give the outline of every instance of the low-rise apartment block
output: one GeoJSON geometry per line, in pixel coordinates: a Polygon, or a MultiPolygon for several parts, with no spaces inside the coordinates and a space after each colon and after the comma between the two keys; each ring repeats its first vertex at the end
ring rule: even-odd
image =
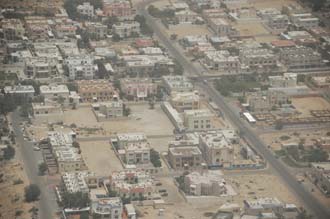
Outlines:
{"type": "Polygon", "coordinates": [[[125,0],[114,0],[116,1],[110,0],[103,0],[103,11],[104,15],[109,16],[113,16],[124,19],[132,17],[134,15],[134,11],[131,6],[131,4],[129,1],[125,0]]]}
{"type": "Polygon", "coordinates": [[[103,102],[91,104],[94,112],[96,116],[98,121],[101,121],[114,118],[122,117],[123,115],[123,102],[120,100],[117,101],[103,102]]]}
{"type": "Polygon", "coordinates": [[[58,63],[59,65],[57,58],[39,57],[33,57],[29,58],[26,58],[24,64],[24,70],[25,74],[28,78],[35,79],[41,81],[49,81],[50,79],[55,78],[58,76],[58,63]]]}
{"type": "Polygon", "coordinates": [[[50,123],[59,122],[63,122],[63,111],[61,105],[55,102],[45,101],[45,103],[32,103],[32,115],[35,120],[35,122],[43,122],[50,123]]]}
{"type": "Polygon", "coordinates": [[[288,103],[290,99],[288,95],[284,91],[278,90],[270,90],[266,92],[258,92],[248,98],[249,107],[251,111],[255,112],[270,111],[279,107],[284,104],[288,103]]]}
{"type": "Polygon", "coordinates": [[[111,83],[106,80],[79,80],[81,81],[77,81],[78,92],[81,98],[82,103],[83,102],[104,102],[108,101],[117,100],[118,96],[117,92],[111,83]]]}
{"type": "Polygon", "coordinates": [[[239,73],[241,70],[241,65],[240,60],[238,56],[231,56],[229,52],[225,50],[220,50],[222,51],[216,51],[206,52],[205,55],[205,63],[210,69],[222,72],[231,73],[239,73]]]}
{"type": "Polygon", "coordinates": [[[310,13],[295,13],[290,16],[291,22],[296,26],[301,28],[310,29],[315,28],[319,26],[319,19],[315,17],[310,13]]]}
{"type": "Polygon", "coordinates": [[[153,186],[153,181],[149,174],[144,171],[140,170],[131,170],[127,169],[127,170],[113,172],[110,177],[109,182],[105,182],[106,184],[109,183],[110,189],[110,191],[116,191],[119,196],[128,198],[129,197],[133,199],[133,200],[137,200],[141,198],[142,197],[147,199],[151,197],[154,191],[153,186]]]}
{"type": "Polygon", "coordinates": [[[157,84],[153,83],[151,79],[149,78],[124,78],[120,80],[121,90],[129,99],[142,100],[144,100],[149,97],[152,96],[156,95],[157,91],[157,84]]]}
{"type": "Polygon", "coordinates": [[[111,197],[113,198],[105,197],[101,197],[95,199],[91,201],[91,213],[93,217],[93,218],[104,219],[122,219],[123,207],[122,200],[118,197],[111,197]]]}
{"type": "Polygon", "coordinates": [[[63,102],[69,101],[69,97],[70,93],[68,87],[65,85],[61,85],[52,84],[48,85],[44,85],[40,86],[40,93],[45,99],[52,100],[58,100],[59,98],[63,98],[63,102]]]}
{"type": "Polygon", "coordinates": [[[86,30],[87,30],[89,35],[91,39],[95,39],[98,40],[106,38],[107,34],[108,28],[107,26],[100,23],[92,22],[87,22],[85,24],[86,30]]]}
{"type": "Polygon", "coordinates": [[[125,147],[122,149],[118,150],[118,153],[125,164],[130,165],[149,164],[150,162],[150,143],[147,141],[140,141],[142,142],[137,142],[127,143],[125,147]]]}
{"type": "Polygon", "coordinates": [[[169,94],[172,92],[189,92],[193,91],[193,86],[192,84],[187,77],[183,76],[163,76],[163,83],[165,87],[165,88],[169,94]]]}
{"type": "Polygon", "coordinates": [[[200,108],[200,98],[197,91],[192,91],[194,92],[172,92],[171,94],[171,98],[170,102],[173,107],[179,112],[183,112],[186,110],[195,110],[200,108]]]}
{"type": "Polygon", "coordinates": [[[123,149],[124,148],[128,145],[134,143],[146,142],[147,140],[147,138],[145,134],[141,133],[120,133],[118,134],[117,134],[115,139],[112,139],[112,143],[119,149],[123,149]]]}
{"type": "Polygon", "coordinates": [[[5,94],[14,96],[18,97],[29,98],[33,98],[34,94],[35,94],[35,90],[33,86],[31,85],[18,85],[14,86],[8,86],[4,87],[4,92],[5,94]]]}
{"type": "Polygon", "coordinates": [[[195,110],[185,110],[183,114],[184,120],[184,125],[188,131],[203,131],[213,129],[212,123],[211,121],[213,120],[214,116],[210,110],[206,109],[199,109],[195,110]]]}
{"type": "Polygon", "coordinates": [[[114,34],[116,34],[121,38],[126,38],[130,37],[134,34],[139,34],[140,30],[140,25],[138,22],[132,21],[134,22],[125,22],[117,24],[115,24],[112,26],[112,30],[114,34]]]}
{"type": "Polygon", "coordinates": [[[229,166],[233,162],[234,156],[234,149],[233,144],[238,144],[238,136],[235,130],[220,130],[216,131],[211,131],[203,133],[199,136],[199,146],[204,156],[205,160],[209,166],[229,166]]]}
{"type": "Polygon", "coordinates": [[[324,63],[321,54],[313,49],[309,47],[301,46],[295,46],[297,47],[288,48],[284,48],[280,50],[280,60],[289,70],[293,70],[306,69],[323,67],[324,63]]]}
{"type": "Polygon", "coordinates": [[[198,170],[206,167],[203,157],[202,153],[198,147],[196,146],[189,146],[185,145],[179,146],[181,145],[177,145],[173,146],[170,146],[168,150],[168,160],[172,168],[176,170],[198,170]]]}
{"type": "Polygon", "coordinates": [[[213,30],[218,36],[227,36],[231,37],[234,36],[238,36],[239,34],[239,32],[230,25],[225,19],[221,18],[212,18],[210,19],[209,20],[209,24],[210,26],[213,30]]]}
{"type": "Polygon", "coordinates": [[[5,40],[15,40],[22,39],[25,33],[25,29],[21,20],[17,19],[5,19],[1,21],[2,28],[5,40]]]}
{"type": "Polygon", "coordinates": [[[275,68],[273,67],[277,66],[277,63],[278,57],[270,50],[262,48],[247,48],[240,50],[239,55],[239,56],[241,63],[248,67],[252,69],[257,69],[270,70],[275,68]]]}
{"type": "Polygon", "coordinates": [[[75,172],[64,172],[61,177],[62,179],[63,189],[65,192],[72,193],[80,192],[85,193],[89,193],[90,189],[91,188],[95,188],[98,186],[97,183],[97,179],[94,173],[86,171],[79,171],[75,172]]]}
{"type": "Polygon", "coordinates": [[[94,58],[92,56],[88,55],[79,55],[75,56],[69,56],[69,57],[65,59],[64,63],[66,66],[68,70],[69,78],[70,80],[83,79],[93,79],[95,70],[94,62],[94,58]]]}
{"type": "Polygon", "coordinates": [[[92,5],[88,2],[84,2],[82,5],[78,5],[77,7],[77,11],[81,16],[85,16],[89,18],[93,18],[94,16],[94,6],[92,5]]]}
{"type": "Polygon", "coordinates": [[[221,173],[213,171],[209,171],[201,173],[197,172],[193,172],[189,174],[184,177],[185,192],[189,195],[198,196],[218,196],[225,195],[227,192],[226,183],[221,173]]]}
{"type": "Polygon", "coordinates": [[[293,87],[297,86],[297,74],[293,73],[284,73],[283,76],[269,76],[269,82],[271,87],[280,87],[284,88],[289,87],[293,87]]]}

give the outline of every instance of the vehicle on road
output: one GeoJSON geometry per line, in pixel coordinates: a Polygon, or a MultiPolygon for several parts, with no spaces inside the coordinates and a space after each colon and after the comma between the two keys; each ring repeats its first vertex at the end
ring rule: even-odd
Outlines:
{"type": "Polygon", "coordinates": [[[33,149],[35,151],[40,151],[41,150],[40,147],[36,146],[34,146],[33,149]]]}

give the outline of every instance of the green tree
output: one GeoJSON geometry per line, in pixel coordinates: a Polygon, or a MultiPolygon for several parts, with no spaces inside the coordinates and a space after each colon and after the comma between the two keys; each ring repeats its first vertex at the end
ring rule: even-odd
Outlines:
{"type": "Polygon", "coordinates": [[[130,115],[131,113],[131,109],[130,108],[125,105],[127,104],[124,104],[123,107],[123,113],[125,117],[126,115],[126,117],[130,115]]]}
{"type": "Polygon", "coordinates": [[[4,149],[4,156],[3,156],[5,160],[9,160],[12,159],[15,155],[15,148],[9,145],[6,146],[8,147],[4,149]]]}
{"type": "Polygon", "coordinates": [[[115,42],[119,42],[121,39],[119,35],[115,33],[112,35],[112,40],[115,42]]]}
{"type": "Polygon", "coordinates": [[[62,196],[63,200],[62,198],[63,202],[62,203],[64,207],[71,208],[83,208],[89,206],[90,200],[88,194],[89,193],[85,193],[79,192],[71,193],[65,192],[62,196]]]}
{"type": "Polygon", "coordinates": [[[38,200],[39,196],[40,196],[41,192],[39,188],[36,184],[30,184],[29,186],[25,187],[25,200],[28,202],[32,202],[38,200]]]}
{"type": "Polygon", "coordinates": [[[151,149],[150,152],[150,161],[154,166],[155,167],[161,167],[161,162],[159,152],[155,151],[157,150],[151,149]]]}
{"type": "Polygon", "coordinates": [[[41,175],[45,175],[46,172],[48,168],[47,169],[47,164],[45,162],[41,162],[43,163],[40,163],[38,167],[39,173],[41,175]]]}

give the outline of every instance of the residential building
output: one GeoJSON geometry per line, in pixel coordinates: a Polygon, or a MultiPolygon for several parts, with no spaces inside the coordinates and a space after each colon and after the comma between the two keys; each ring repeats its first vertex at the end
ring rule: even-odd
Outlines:
{"type": "Polygon", "coordinates": [[[153,83],[151,79],[149,78],[122,78],[124,79],[120,79],[121,91],[122,92],[130,99],[139,100],[144,100],[149,97],[157,94],[157,84],[153,83]]]}
{"type": "Polygon", "coordinates": [[[28,98],[33,98],[35,93],[35,90],[33,86],[31,85],[19,85],[21,84],[14,86],[8,86],[4,87],[4,93],[10,95],[11,95],[19,97],[28,98]]]}
{"type": "Polygon", "coordinates": [[[147,141],[142,141],[138,142],[130,142],[125,145],[123,149],[118,149],[118,153],[125,164],[129,165],[148,164],[150,163],[150,143],[147,141]]]}
{"type": "Polygon", "coordinates": [[[54,37],[51,31],[51,28],[46,17],[38,16],[26,16],[24,19],[27,33],[30,40],[46,40],[54,37]]]}
{"type": "Polygon", "coordinates": [[[198,14],[188,9],[189,10],[183,10],[177,11],[175,12],[175,16],[179,23],[190,23],[190,24],[195,22],[198,17],[198,14]]]}
{"type": "Polygon", "coordinates": [[[124,55],[120,57],[125,65],[126,69],[125,69],[128,73],[137,74],[142,76],[147,75],[147,74],[157,70],[157,69],[173,67],[174,64],[172,60],[168,57],[164,55],[124,55]]]}
{"type": "Polygon", "coordinates": [[[184,146],[179,146],[175,145],[177,146],[170,146],[168,150],[168,159],[169,163],[173,169],[178,170],[192,170],[196,169],[198,170],[206,167],[203,157],[202,153],[198,147],[196,146],[190,146],[182,145],[184,146]]]}
{"type": "Polygon", "coordinates": [[[93,218],[104,219],[122,219],[123,205],[121,199],[118,197],[111,197],[113,198],[106,197],[102,197],[91,201],[91,207],[90,207],[93,218]]]}
{"type": "Polygon", "coordinates": [[[65,172],[61,175],[63,187],[64,192],[73,193],[80,192],[85,193],[89,193],[90,189],[91,188],[95,188],[98,186],[97,183],[97,179],[94,173],[87,171],[78,171],[76,172],[65,172]]]}
{"type": "Polygon", "coordinates": [[[92,5],[88,2],[84,2],[82,5],[78,5],[77,7],[77,11],[80,15],[85,16],[89,18],[93,18],[94,16],[94,6],[92,5]]]}
{"type": "Polygon", "coordinates": [[[133,16],[134,15],[134,11],[131,6],[130,2],[126,0],[103,0],[103,14],[106,16],[113,16],[117,17],[121,19],[129,18],[133,16]]]}
{"type": "Polygon", "coordinates": [[[214,116],[209,109],[198,109],[196,110],[185,110],[183,114],[184,120],[184,125],[188,131],[201,131],[213,129],[212,122],[214,116]]]}
{"type": "Polygon", "coordinates": [[[327,196],[330,196],[330,164],[325,162],[323,163],[312,163],[312,170],[310,171],[312,179],[316,182],[316,185],[320,188],[321,192],[327,196]]]}
{"type": "Polygon", "coordinates": [[[117,92],[111,83],[106,80],[79,80],[81,81],[77,81],[78,92],[81,98],[82,103],[83,102],[100,102],[98,101],[104,102],[108,101],[117,100],[118,96],[117,92]]]}
{"type": "Polygon", "coordinates": [[[195,110],[200,108],[200,99],[198,93],[198,91],[195,91],[191,92],[172,92],[171,95],[171,99],[170,101],[172,106],[179,112],[183,112],[186,110],[195,110]]]}
{"type": "Polygon", "coordinates": [[[319,26],[319,19],[315,17],[310,13],[295,13],[290,16],[291,21],[295,26],[307,29],[307,30],[310,29],[315,28],[319,26]]]}
{"type": "Polygon", "coordinates": [[[75,148],[71,146],[72,147],[60,147],[54,151],[55,157],[58,167],[58,171],[59,173],[68,172],[72,172],[84,170],[87,170],[87,167],[81,155],[78,153],[79,149],[75,148]]]}
{"type": "Polygon", "coordinates": [[[118,149],[124,149],[127,145],[132,144],[143,142],[147,142],[147,138],[145,134],[141,133],[120,133],[118,134],[117,134],[115,139],[112,139],[112,144],[114,144],[114,146],[118,146],[118,149]]]}
{"type": "Polygon", "coordinates": [[[271,87],[284,87],[282,88],[289,87],[293,87],[297,86],[297,74],[293,73],[284,73],[283,76],[269,76],[269,82],[271,87]]]}
{"type": "Polygon", "coordinates": [[[137,218],[137,214],[135,209],[133,205],[134,204],[125,204],[124,208],[127,218],[128,219],[135,219],[137,218]]]}
{"type": "Polygon", "coordinates": [[[169,102],[165,101],[161,104],[161,107],[163,110],[167,115],[170,120],[175,127],[175,130],[179,132],[181,132],[185,130],[184,124],[183,120],[181,116],[176,109],[172,107],[172,106],[169,102]]]}
{"type": "Polygon", "coordinates": [[[218,36],[227,36],[231,37],[234,36],[238,36],[239,34],[239,32],[230,25],[225,19],[221,18],[210,18],[209,20],[209,24],[210,26],[213,30],[218,36]]]}
{"type": "Polygon", "coordinates": [[[209,166],[230,166],[234,159],[234,149],[233,144],[237,144],[239,138],[235,130],[218,130],[216,131],[211,131],[203,133],[199,136],[199,146],[203,154],[205,160],[209,166]]]}
{"type": "Polygon", "coordinates": [[[297,70],[314,68],[318,68],[324,66],[325,64],[320,53],[309,47],[301,46],[295,46],[297,47],[287,48],[282,48],[279,53],[280,55],[280,61],[290,70],[297,70]]]}
{"type": "Polygon", "coordinates": [[[38,122],[52,123],[59,122],[63,122],[63,111],[61,105],[57,103],[47,101],[44,103],[32,103],[32,115],[35,120],[36,124],[38,122]]]}
{"type": "Polygon", "coordinates": [[[85,25],[87,31],[91,39],[95,39],[98,40],[106,38],[107,34],[108,28],[107,26],[100,23],[92,22],[86,22],[85,25]]]}
{"type": "Polygon", "coordinates": [[[314,76],[313,78],[312,76],[312,81],[317,87],[322,88],[329,88],[330,86],[330,77],[328,76],[314,76]]]}
{"type": "Polygon", "coordinates": [[[87,55],[78,55],[76,56],[70,56],[66,58],[64,62],[68,70],[70,80],[83,79],[93,79],[95,70],[94,61],[94,60],[93,56],[87,55]]]}
{"type": "Polygon", "coordinates": [[[289,95],[279,89],[280,90],[270,90],[266,92],[261,91],[249,97],[248,100],[250,110],[254,112],[269,111],[280,106],[289,102],[289,95]]]}
{"type": "Polygon", "coordinates": [[[241,63],[248,67],[252,69],[263,69],[261,70],[266,71],[273,70],[277,65],[277,63],[278,57],[270,50],[262,48],[247,48],[240,50],[239,55],[239,56],[241,63]]]}
{"type": "Polygon", "coordinates": [[[185,191],[188,195],[197,196],[218,196],[225,195],[227,192],[226,182],[221,172],[217,171],[210,171],[206,172],[198,173],[200,172],[194,172],[190,173],[184,177],[184,181],[185,191]]]}
{"type": "Polygon", "coordinates": [[[256,216],[262,213],[282,213],[285,206],[283,203],[276,198],[260,198],[256,200],[245,200],[243,201],[244,205],[244,213],[248,215],[254,215],[256,216]]]}
{"type": "Polygon", "coordinates": [[[114,34],[116,34],[121,38],[127,38],[132,36],[135,34],[137,34],[137,36],[140,32],[140,24],[137,22],[133,21],[131,22],[124,22],[117,24],[115,24],[112,26],[112,30],[114,34]]]}
{"type": "Polygon", "coordinates": [[[164,76],[162,77],[165,88],[169,94],[172,92],[189,92],[193,91],[193,86],[192,84],[187,77],[183,76],[164,76]]]}
{"type": "Polygon", "coordinates": [[[25,33],[25,29],[21,20],[17,19],[3,19],[1,22],[3,34],[4,34],[4,38],[7,40],[16,40],[21,39],[23,38],[25,33]]]}
{"type": "Polygon", "coordinates": [[[149,55],[163,55],[164,53],[161,48],[157,47],[142,47],[144,48],[140,48],[139,51],[142,53],[140,54],[149,55]]]}
{"type": "Polygon", "coordinates": [[[153,186],[153,181],[149,174],[142,170],[132,169],[127,169],[125,170],[112,172],[111,177],[110,175],[109,181],[105,181],[105,184],[108,184],[110,187],[110,191],[115,191],[121,197],[132,198],[133,200],[137,200],[142,197],[148,199],[150,199],[154,191],[153,186]]]}
{"type": "Polygon", "coordinates": [[[24,62],[24,70],[25,74],[28,78],[35,79],[41,81],[49,81],[49,80],[58,76],[58,72],[59,68],[58,63],[59,65],[57,58],[37,57],[32,57],[30,58],[26,58],[24,62]]]}
{"type": "Polygon", "coordinates": [[[104,102],[97,103],[93,103],[92,106],[94,113],[96,116],[98,121],[101,121],[114,118],[122,117],[123,115],[123,102],[120,100],[116,101],[104,102]]]}
{"type": "Polygon", "coordinates": [[[282,14],[278,15],[270,16],[268,19],[267,24],[271,29],[278,30],[286,30],[289,24],[289,19],[287,15],[280,15],[282,14]]]}
{"type": "Polygon", "coordinates": [[[69,97],[70,93],[68,87],[65,85],[50,84],[48,85],[41,85],[40,88],[40,93],[45,99],[52,100],[58,100],[61,96],[63,99],[63,103],[69,101],[69,97]]]}
{"type": "Polygon", "coordinates": [[[219,50],[221,51],[216,51],[206,52],[205,55],[205,63],[210,69],[222,72],[231,73],[240,73],[241,69],[241,65],[240,60],[238,56],[231,56],[229,52],[226,50],[219,50]]]}

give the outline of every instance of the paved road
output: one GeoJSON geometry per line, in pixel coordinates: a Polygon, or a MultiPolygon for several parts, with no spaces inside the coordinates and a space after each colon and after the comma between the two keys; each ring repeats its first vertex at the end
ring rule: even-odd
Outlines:
{"type": "Polygon", "coordinates": [[[29,179],[31,184],[36,184],[40,187],[41,193],[40,200],[38,205],[39,209],[39,219],[49,219],[54,218],[55,213],[58,208],[53,188],[51,188],[47,185],[45,177],[38,176],[38,163],[43,161],[43,159],[40,150],[39,152],[33,151],[33,143],[24,140],[20,125],[18,124],[21,122],[20,117],[18,112],[14,112],[11,118],[13,130],[16,136],[16,142],[18,145],[23,162],[25,171],[29,179]]]}
{"type": "Polygon", "coordinates": [[[146,1],[137,5],[138,12],[146,17],[147,22],[152,28],[155,34],[168,50],[171,55],[178,61],[179,61],[184,68],[186,76],[198,76],[199,85],[212,99],[219,107],[225,115],[232,123],[258,151],[268,162],[274,172],[280,176],[289,188],[311,212],[313,212],[317,219],[330,219],[330,214],[329,209],[324,206],[299,184],[295,178],[283,164],[275,158],[271,152],[267,148],[254,131],[248,127],[248,125],[240,119],[239,115],[232,110],[230,106],[226,103],[223,97],[207,82],[201,74],[200,69],[196,68],[179,50],[163,31],[156,20],[149,15],[146,9],[146,6],[155,1],[146,1]]]}

